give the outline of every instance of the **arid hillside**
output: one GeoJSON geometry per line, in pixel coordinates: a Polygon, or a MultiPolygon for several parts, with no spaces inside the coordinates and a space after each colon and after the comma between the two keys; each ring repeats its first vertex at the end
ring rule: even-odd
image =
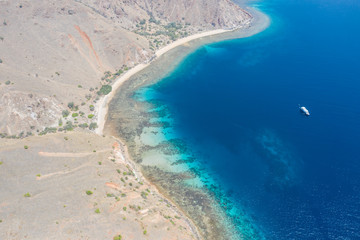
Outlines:
{"type": "Polygon", "coordinates": [[[229,0],[64,0],[60,1],[52,0],[47,1],[35,0],[1,0],[0,6],[0,136],[13,138],[52,131],[71,129],[80,125],[87,129],[96,118],[96,110],[93,106],[103,93],[97,93],[103,85],[109,85],[119,76],[138,63],[149,61],[153,56],[155,51],[175,40],[199,32],[219,28],[234,28],[249,24],[251,16],[229,0]],[[51,128],[44,131],[45,126],[51,128]]]}
{"type": "Polygon", "coordinates": [[[82,132],[70,132],[40,136],[34,136],[20,140],[6,139],[0,139],[0,204],[0,240],[22,239],[152,239],[197,240],[198,236],[196,229],[190,220],[185,216],[170,202],[159,194],[156,188],[144,179],[129,160],[123,145],[115,139],[82,132]]]}

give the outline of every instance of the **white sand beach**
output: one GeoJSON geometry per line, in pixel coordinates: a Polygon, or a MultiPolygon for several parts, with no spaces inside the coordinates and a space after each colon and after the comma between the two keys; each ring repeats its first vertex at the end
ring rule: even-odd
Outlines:
{"type": "MultiPolygon", "coordinates": [[[[96,107],[97,109],[97,123],[98,127],[96,130],[96,134],[102,135],[104,128],[108,111],[110,101],[115,95],[118,89],[125,81],[129,79],[134,75],[150,65],[151,62],[147,63],[143,63],[139,64],[125,73],[125,74],[119,77],[112,86],[112,91],[107,95],[101,99],[99,101],[96,107]]],[[[209,36],[223,33],[228,32],[234,30],[216,29],[218,30],[209,31],[192,35],[178,40],[168,45],[163,48],[156,51],[155,56],[158,57],[175,48],[196,39],[209,36]]]]}

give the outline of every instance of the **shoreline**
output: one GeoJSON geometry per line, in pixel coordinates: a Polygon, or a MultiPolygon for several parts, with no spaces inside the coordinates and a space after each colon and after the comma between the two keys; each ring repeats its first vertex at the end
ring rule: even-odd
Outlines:
{"type": "MultiPolygon", "coordinates": [[[[98,112],[97,121],[98,127],[95,132],[96,134],[103,135],[109,115],[109,110],[110,104],[113,99],[118,93],[120,88],[125,82],[129,83],[127,80],[131,78],[143,75],[150,71],[156,71],[155,75],[147,76],[145,80],[146,83],[157,81],[158,79],[162,79],[163,74],[170,72],[179,63],[179,59],[182,59],[194,50],[203,45],[231,39],[238,39],[252,36],[266,29],[270,24],[270,18],[256,8],[249,7],[244,8],[251,13],[252,17],[251,21],[247,25],[234,29],[219,29],[196,34],[190,36],[176,41],[157,51],[152,59],[145,63],[141,63],[137,65],[118,78],[112,86],[113,88],[111,92],[100,100],[96,106],[98,112]],[[161,58],[164,54],[170,52],[171,50],[171,54],[161,58]],[[186,51],[182,51],[185,47],[186,51]],[[175,56],[168,57],[173,54],[175,56]],[[161,65],[160,70],[158,65],[161,65]]],[[[202,239],[203,234],[201,226],[199,227],[196,220],[191,217],[186,210],[182,209],[182,207],[172,201],[172,198],[164,192],[154,183],[146,178],[144,174],[141,174],[147,181],[153,185],[162,196],[165,199],[178,209],[189,221],[189,226],[197,233],[198,239],[202,239]]],[[[109,126],[106,133],[108,133],[119,141],[127,148],[128,146],[128,142],[115,132],[109,131],[109,126]]],[[[135,161],[130,156],[129,152],[126,157],[136,165],[135,161]]]]}
{"type": "Polygon", "coordinates": [[[95,134],[102,135],[104,130],[106,119],[107,113],[108,115],[109,104],[115,95],[117,91],[125,81],[129,80],[131,77],[149,66],[153,62],[158,58],[166,53],[171,50],[177,47],[185,44],[196,39],[215,35],[233,31],[237,30],[242,28],[238,28],[234,29],[220,29],[199,33],[183,38],[179,39],[172,43],[156,51],[152,59],[147,63],[140,63],[115,80],[114,84],[112,86],[112,90],[109,94],[105,96],[98,102],[97,107],[98,112],[97,121],[98,128],[95,130],[95,134]]]}
{"type": "MultiPolygon", "coordinates": [[[[112,90],[109,94],[104,96],[96,105],[97,120],[96,122],[98,126],[94,132],[99,135],[103,135],[104,130],[109,108],[109,104],[116,94],[117,91],[125,81],[129,80],[132,77],[146,68],[150,67],[152,63],[156,62],[161,56],[170,51],[194,41],[203,38],[210,38],[219,35],[221,36],[227,33],[235,33],[238,31],[250,29],[249,33],[244,32],[244,34],[241,33],[237,36],[236,34],[220,40],[237,39],[249,37],[255,35],[260,32],[266,29],[270,24],[270,20],[269,16],[257,9],[253,7],[247,7],[243,9],[248,11],[252,18],[246,22],[243,26],[237,28],[229,29],[218,29],[194,34],[190,36],[176,40],[176,41],[156,51],[154,55],[146,62],[140,63],[135,66],[129,70],[117,79],[112,86],[112,90]],[[265,23],[265,26],[261,26],[265,23]]],[[[219,39],[215,39],[209,42],[215,42],[219,41],[219,39]]]]}
{"type": "Polygon", "coordinates": [[[159,197],[171,207],[172,211],[176,213],[182,217],[184,219],[188,226],[191,232],[195,237],[198,240],[202,239],[200,233],[200,232],[196,225],[188,215],[180,208],[169,198],[163,193],[161,191],[158,187],[146,178],[138,168],[135,162],[132,160],[126,144],[120,139],[115,136],[111,136],[115,141],[119,143],[119,145],[118,149],[114,149],[115,155],[118,155],[122,162],[132,170],[134,174],[136,179],[141,180],[148,183],[151,186],[155,188],[159,197]]]}

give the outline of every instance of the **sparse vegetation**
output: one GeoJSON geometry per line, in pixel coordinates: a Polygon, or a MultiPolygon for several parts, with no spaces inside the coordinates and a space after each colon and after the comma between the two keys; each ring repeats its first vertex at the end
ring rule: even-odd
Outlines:
{"type": "Polygon", "coordinates": [[[46,135],[48,133],[56,133],[57,132],[57,128],[55,127],[46,127],[44,130],[39,133],[40,137],[42,135],[46,135]]]}

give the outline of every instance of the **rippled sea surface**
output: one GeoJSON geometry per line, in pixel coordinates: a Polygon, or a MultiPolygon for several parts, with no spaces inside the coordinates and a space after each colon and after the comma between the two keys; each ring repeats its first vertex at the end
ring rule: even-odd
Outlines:
{"type": "Polygon", "coordinates": [[[166,173],[192,173],[191,177],[182,177],[182,184],[205,191],[225,213],[236,233],[232,238],[262,239],[360,239],[360,0],[265,0],[251,3],[272,17],[272,24],[266,31],[249,38],[226,41],[201,47],[184,59],[171,74],[155,84],[138,89],[132,97],[135,102],[147,103],[149,120],[138,132],[140,136],[134,140],[148,146],[138,153],[142,165],[156,167],[166,173]],[[308,107],[311,115],[307,117],[300,113],[298,104],[308,107]]]}

